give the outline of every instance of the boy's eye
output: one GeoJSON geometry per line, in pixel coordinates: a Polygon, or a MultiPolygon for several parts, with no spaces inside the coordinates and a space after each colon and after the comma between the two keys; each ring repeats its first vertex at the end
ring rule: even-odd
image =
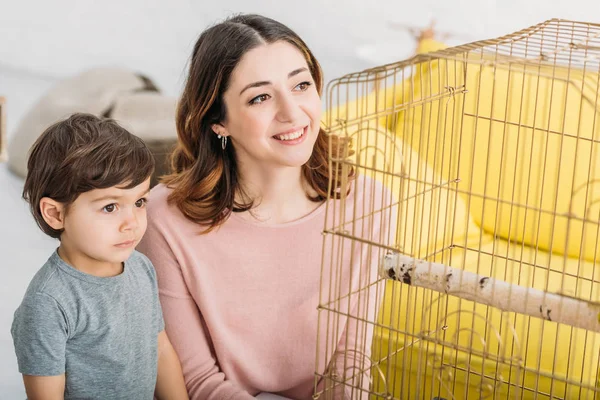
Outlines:
{"type": "Polygon", "coordinates": [[[147,199],[145,198],[141,198],[135,202],[135,206],[138,208],[141,208],[145,206],[147,202],[147,199]]]}
{"type": "Polygon", "coordinates": [[[114,204],[110,204],[106,206],[101,209],[105,212],[110,213],[114,212],[116,209],[116,205],[114,204]]]}
{"type": "Polygon", "coordinates": [[[258,96],[257,96],[251,100],[250,100],[249,104],[252,105],[259,104],[265,101],[269,98],[269,95],[265,94],[263,94],[258,96]]]}

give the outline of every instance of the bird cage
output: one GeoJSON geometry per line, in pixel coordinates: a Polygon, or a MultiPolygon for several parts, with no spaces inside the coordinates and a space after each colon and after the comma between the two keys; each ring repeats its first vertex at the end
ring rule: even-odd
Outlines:
{"type": "Polygon", "coordinates": [[[327,88],[324,124],[329,137],[338,136],[352,140],[352,151],[340,155],[334,145],[329,162],[332,167],[353,168],[362,179],[333,178],[350,205],[358,202],[380,183],[383,195],[358,212],[347,213],[340,207],[328,206],[324,234],[324,250],[319,321],[318,353],[334,348],[336,367],[316,365],[315,398],[380,399],[600,399],[600,25],[554,19],[506,36],[417,55],[408,60],[350,74],[332,81],[327,88]],[[375,254],[375,265],[360,266],[373,272],[357,289],[340,291],[337,282],[344,278],[343,251],[358,243],[375,254]],[[359,343],[336,343],[335,327],[344,321],[373,338],[371,348],[363,349],[359,343]],[[390,234],[374,240],[364,235],[363,222],[385,211],[390,234]],[[359,312],[349,312],[353,297],[366,295],[372,301],[359,312]],[[363,355],[360,368],[345,368],[355,363],[357,349],[363,355]]]}

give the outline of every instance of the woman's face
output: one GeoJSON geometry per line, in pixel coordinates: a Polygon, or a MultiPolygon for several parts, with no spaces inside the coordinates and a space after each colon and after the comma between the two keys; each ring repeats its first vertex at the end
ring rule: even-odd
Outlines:
{"type": "Polygon", "coordinates": [[[310,157],[319,131],[321,112],[321,101],[306,61],[301,52],[293,45],[283,41],[279,41],[271,44],[261,45],[247,52],[242,58],[232,73],[229,89],[223,94],[226,108],[226,120],[219,124],[212,125],[215,132],[226,136],[234,146],[242,171],[249,168],[263,170],[275,167],[299,167],[306,163],[310,157]]]}

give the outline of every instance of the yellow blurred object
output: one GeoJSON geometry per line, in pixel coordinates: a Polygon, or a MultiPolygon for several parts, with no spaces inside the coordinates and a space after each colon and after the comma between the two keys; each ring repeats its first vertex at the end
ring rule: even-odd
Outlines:
{"type": "MultiPolygon", "coordinates": [[[[379,367],[383,370],[389,366],[396,377],[395,399],[431,398],[435,397],[463,399],[476,399],[494,395],[490,398],[515,398],[518,389],[509,386],[521,383],[523,398],[533,398],[536,385],[539,399],[549,399],[550,387],[557,393],[566,393],[566,399],[593,398],[594,392],[573,384],[567,385],[564,380],[580,381],[588,385],[594,385],[598,370],[600,349],[600,335],[580,329],[496,309],[454,296],[446,296],[396,282],[388,282],[374,338],[373,354],[393,354],[379,367]],[[452,372],[454,367],[473,370],[471,374],[455,371],[456,381],[453,375],[442,375],[447,381],[441,380],[434,372],[452,372]],[[452,342],[457,348],[444,349],[438,342],[452,342]],[[434,368],[436,361],[447,366],[434,368]],[[521,372],[513,365],[522,365],[521,372]],[[412,307],[420,307],[416,314],[412,307]],[[487,378],[479,375],[483,370],[487,378]],[[400,332],[412,333],[413,337],[400,332]],[[551,379],[549,375],[560,378],[551,379]]],[[[480,252],[455,249],[438,253],[432,261],[446,260],[448,265],[525,286],[545,289],[550,293],[561,292],[561,285],[576,290],[568,293],[573,296],[600,298],[600,270],[593,263],[571,259],[563,266],[563,259],[527,246],[512,243],[486,235],[481,242],[480,252]],[[505,255],[508,259],[493,258],[491,254],[505,255]],[[538,266],[549,265],[549,269],[538,266]],[[566,281],[561,280],[566,273],[566,281]]],[[[383,382],[379,381],[375,386],[383,387],[383,382]]]]}
{"type": "MultiPolygon", "coordinates": [[[[356,165],[367,165],[371,167],[365,174],[380,181],[393,192],[403,193],[404,206],[407,211],[406,220],[398,228],[397,236],[404,238],[400,245],[407,253],[422,256],[450,241],[465,238],[466,242],[472,244],[478,240],[481,234],[480,230],[468,213],[464,200],[446,189],[427,192],[425,182],[437,182],[441,179],[425,161],[406,143],[395,138],[393,133],[384,128],[390,120],[388,110],[396,104],[402,104],[402,98],[408,98],[410,85],[404,80],[391,89],[385,90],[375,90],[368,94],[324,113],[323,124],[328,125],[337,121],[358,121],[344,129],[344,134],[352,139],[353,146],[360,150],[355,156],[356,165]],[[455,226],[451,225],[448,210],[456,210],[455,226]],[[376,173],[380,171],[392,172],[393,174],[376,173]]],[[[446,46],[432,39],[420,40],[417,50],[419,54],[438,50],[446,46]]]]}
{"type": "Polygon", "coordinates": [[[400,194],[399,199],[403,209],[404,220],[397,227],[396,237],[400,238],[399,245],[403,252],[422,258],[438,248],[447,246],[457,240],[473,245],[478,242],[482,232],[469,216],[464,200],[454,192],[444,188],[429,191],[434,185],[427,182],[440,182],[440,178],[427,163],[425,163],[409,145],[397,139],[389,132],[383,129],[359,129],[351,136],[358,151],[355,156],[357,165],[367,165],[371,168],[363,173],[382,182],[391,192],[400,194]],[[384,174],[380,171],[393,172],[384,174]],[[453,210],[452,216],[448,210],[453,210]]]}
{"type": "Polygon", "coordinates": [[[417,45],[416,54],[424,54],[437,51],[442,49],[447,48],[447,45],[432,38],[426,38],[419,41],[417,45]]]}
{"type": "Polygon", "coordinates": [[[410,136],[421,155],[441,176],[460,176],[459,190],[465,198],[470,197],[469,209],[474,221],[487,232],[511,241],[523,242],[545,250],[591,261],[600,259],[599,236],[600,204],[600,122],[598,70],[585,71],[566,67],[512,62],[495,63],[489,54],[464,53],[474,63],[466,63],[443,59],[415,64],[411,84],[414,89],[409,95],[409,102],[418,103],[434,96],[441,85],[452,87],[458,94],[448,100],[434,100],[398,113],[397,119],[387,126],[403,139],[408,128],[411,133],[420,128],[421,135],[410,136]],[[452,165],[441,160],[460,160],[452,165]]]}

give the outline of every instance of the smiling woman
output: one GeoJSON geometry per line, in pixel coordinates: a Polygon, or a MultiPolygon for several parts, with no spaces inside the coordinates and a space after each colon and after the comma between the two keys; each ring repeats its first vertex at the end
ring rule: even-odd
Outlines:
{"type": "MultiPolygon", "coordinates": [[[[326,199],[335,207],[350,213],[372,201],[382,201],[382,188],[362,176],[350,190],[365,191],[358,202],[347,201],[339,189],[340,182],[355,179],[352,169],[328,169],[328,151],[343,157],[349,152],[345,141],[327,135],[320,129],[322,76],[320,66],[304,42],[293,31],[275,20],[256,15],[237,15],[202,32],[193,50],[187,82],[177,112],[178,146],[172,157],[172,173],[150,192],[148,206],[148,230],[138,249],[149,257],[156,268],[166,328],[180,359],[191,399],[248,399],[263,391],[297,399],[309,399],[323,384],[315,379],[315,354],[319,373],[335,364],[333,355],[347,351],[369,356],[372,330],[343,320],[335,333],[337,343],[316,354],[320,275],[323,245],[326,199]]],[[[362,265],[376,265],[375,255],[358,245],[348,249],[339,283],[341,290],[353,290],[366,279],[362,265]]],[[[375,220],[368,228],[370,236],[385,235],[386,227],[375,220]]],[[[337,364],[369,371],[358,357],[357,365],[337,364]]],[[[357,304],[350,304],[352,313],[356,313],[357,304]]],[[[364,298],[361,304],[376,304],[364,298]]]]}
{"type": "Polygon", "coordinates": [[[300,182],[299,168],[306,164],[310,158],[319,133],[321,108],[319,94],[307,66],[307,62],[296,46],[284,41],[278,41],[273,43],[261,45],[247,52],[233,71],[230,84],[223,96],[227,112],[223,120],[211,126],[212,130],[223,137],[230,137],[236,152],[236,161],[240,169],[241,181],[251,185],[246,189],[256,193],[256,185],[271,170],[281,167],[290,167],[289,172],[295,171],[290,178],[300,182]],[[271,80],[260,80],[267,76],[271,80]]]}
{"type": "MultiPolygon", "coordinates": [[[[168,197],[190,219],[209,231],[221,224],[233,212],[242,212],[252,209],[255,201],[259,200],[265,205],[264,193],[256,185],[271,174],[264,171],[276,165],[291,167],[286,173],[293,183],[303,182],[303,187],[297,187],[293,197],[309,201],[303,207],[310,209],[327,198],[329,173],[327,164],[328,140],[320,129],[320,95],[322,87],[322,74],[319,64],[303,41],[291,30],[278,22],[260,16],[242,15],[216,25],[203,32],[196,44],[192,55],[188,79],[177,111],[178,146],[172,157],[172,173],[163,182],[173,190],[168,197]]],[[[333,138],[333,147],[343,153],[347,149],[333,138]]]]}

